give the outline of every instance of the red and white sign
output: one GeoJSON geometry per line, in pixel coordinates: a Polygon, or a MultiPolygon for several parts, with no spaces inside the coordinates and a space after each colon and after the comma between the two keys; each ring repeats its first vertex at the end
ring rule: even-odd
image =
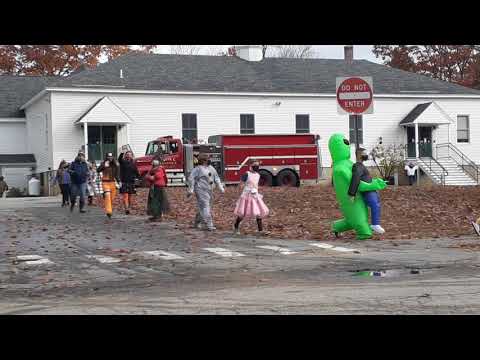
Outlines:
{"type": "Polygon", "coordinates": [[[337,110],[341,114],[369,114],[373,113],[373,85],[371,77],[337,77],[336,82],[337,110]]]}

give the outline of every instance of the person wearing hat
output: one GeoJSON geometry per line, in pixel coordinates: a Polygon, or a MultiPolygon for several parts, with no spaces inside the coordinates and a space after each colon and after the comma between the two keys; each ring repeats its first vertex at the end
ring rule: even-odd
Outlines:
{"type": "Polygon", "coordinates": [[[84,207],[85,205],[85,198],[87,190],[87,182],[89,175],[89,171],[88,166],[86,162],[85,155],[82,151],[79,151],[77,156],[70,166],[69,169],[71,184],[71,189],[70,187],[71,195],[70,209],[71,213],[75,207],[77,197],[79,197],[79,205],[80,213],[85,213],[84,207]]]}
{"type": "Polygon", "coordinates": [[[113,203],[117,193],[117,186],[120,181],[119,176],[119,163],[115,159],[112,153],[107,153],[104,161],[100,165],[97,170],[98,173],[101,173],[101,178],[104,201],[105,212],[108,218],[112,218],[113,208],[113,203]]]}
{"type": "Polygon", "coordinates": [[[208,163],[209,158],[207,154],[201,153],[198,157],[198,165],[192,171],[188,180],[188,196],[195,194],[196,196],[198,208],[194,223],[194,228],[199,228],[202,222],[210,232],[217,229],[213,226],[213,221],[211,213],[213,202],[213,190],[216,185],[223,194],[225,191],[218,174],[214,167],[208,163]]]}

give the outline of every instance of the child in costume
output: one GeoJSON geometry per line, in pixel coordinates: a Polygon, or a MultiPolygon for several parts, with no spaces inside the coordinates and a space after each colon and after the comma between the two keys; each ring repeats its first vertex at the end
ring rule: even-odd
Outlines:
{"type": "Polygon", "coordinates": [[[241,179],[244,184],[242,193],[236,204],[234,213],[237,217],[234,226],[234,234],[240,234],[239,227],[240,223],[244,218],[251,219],[255,218],[256,220],[259,232],[263,232],[263,227],[262,218],[266,217],[269,213],[269,210],[263,201],[263,196],[258,193],[258,186],[260,178],[259,169],[259,163],[256,161],[251,164],[251,169],[244,174],[241,179]]]}
{"type": "Polygon", "coordinates": [[[95,162],[93,161],[89,163],[89,175],[87,183],[88,204],[90,207],[93,203],[93,198],[96,194],[95,189],[97,175],[95,162]]]}
{"type": "Polygon", "coordinates": [[[214,167],[208,163],[208,155],[202,152],[198,157],[198,164],[192,171],[188,180],[188,195],[196,194],[198,210],[195,218],[194,227],[198,229],[201,223],[207,226],[207,230],[212,231],[217,230],[214,226],[211,211],[213,203],[213,191],[215,184],[223,194],[225,191],[218,174],[214,167]]]}
{"type": "MultiPolygon", "coordinates": [[[[365,149],[359,148],[356,152],[356,158],[357,162],[352,166],[352,177],[348,193],[351,197],[355,197],[361,180],[366,183],[372,183],[372,178],[368,170],[363,163],[363,162],[368,160],[368,155],[365,149]]],[[[381,208],[380,199],[377,190],[373,190],[371,191],[365,191],[361,193],[366,205],[371,209],[371,229],[378,234],[382,234],[386,231],[380,226],[381,208]]]]}
{"type": "Polygon", "coordinates": [[[151,216],[149,220],[153,222],[161,222],[163,215],[167,213],[170,209],[169,203],[165,189],[168,183],[167,174],[159,159],[152,160],[152,168],[145,178],[150,188],[147,205],[147,214],[151,216]]]}
{"type": "Polygon", "coordinates": [[[104,198],[104,202],[105,212],[108,218],[112,218],[113,208],[113,203],[117,193],[117,188],[120,181],[119,174],[119,163],[115,159],[112,153],[107,153],[104,161],[100,165],[97,170],[98,173],[101,173],[101,179],[104,198]]]}

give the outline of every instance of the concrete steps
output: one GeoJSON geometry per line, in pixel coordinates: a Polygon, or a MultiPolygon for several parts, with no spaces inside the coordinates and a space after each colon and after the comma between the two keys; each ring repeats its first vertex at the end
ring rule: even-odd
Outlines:
{"type": "MultiPolygon", "coordinates": [[[[445,185],[454,186],[473,186],[478,185],[476,181],[459,166],[454,160],[448,159],[437,159],[438,163],[440,163],[443,168],[449,173],[445,177],[445,185]]],[[[419,167],[437,184],[441,184],[441,180],[440,176],[443,172],[443,170],[438,164],[433,162],[433,160],[431,164],[429,158],[422,158],[418,160],[419,167]]]]}

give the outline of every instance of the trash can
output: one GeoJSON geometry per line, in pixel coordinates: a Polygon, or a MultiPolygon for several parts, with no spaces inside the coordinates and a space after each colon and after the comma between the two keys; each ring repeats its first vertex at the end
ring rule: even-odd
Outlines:
{"type": "Polygon", "coordinates": [[[28,195],[31,196],[40,196],[40,181],[34,177],[30,179],[28,183],[28,195]]]}

